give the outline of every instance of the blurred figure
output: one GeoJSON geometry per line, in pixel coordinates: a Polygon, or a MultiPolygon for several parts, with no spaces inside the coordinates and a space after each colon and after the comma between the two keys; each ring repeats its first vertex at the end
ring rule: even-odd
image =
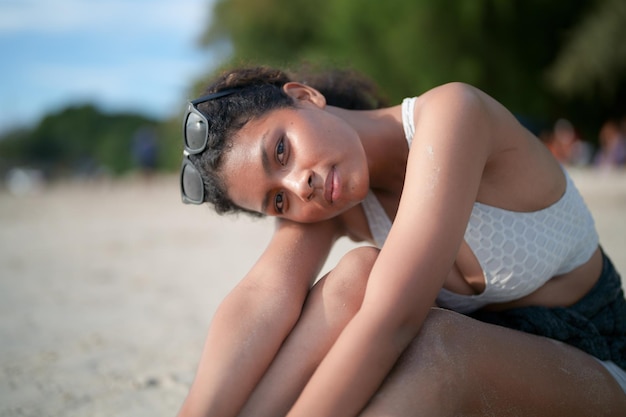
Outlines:
{"type": "Polygon", "coordinates": [[[144,126],[136,131],[133,137],[132,146],[132,152],[135,162],[140,170],[142,175],[147,179],[151,178],[156,168],[158,152],[158,146],[156,134],[153,128],[148,126],[144,126]]]}
{"type": "Polygon", "coordinates": [[[616,120],[607,120],[599,131],[599,144],[600,146],[595,158],[594,162],[597,167],[607,169],[622,167],[626,164],[626,139],[624,134],[616,120]]]}
{"type": "Polygon", "coordinates": [[[8,191],[12,194],[18,196],[32,194],[42,190],[45,184],[45,180],[42,171],[35,169],[23,167],[17,167],[10,170],[7,174],[5,180],[8,191]]]}
{"type": "Polygon", "coordinates": [[[587,165],[591,160],[592,151],[590,145],[581,139],[573,125],[569,120],[562,118],[555,122],[552,134],[542,139],[544,143],[559,162],[564,165],[587,165]]]}

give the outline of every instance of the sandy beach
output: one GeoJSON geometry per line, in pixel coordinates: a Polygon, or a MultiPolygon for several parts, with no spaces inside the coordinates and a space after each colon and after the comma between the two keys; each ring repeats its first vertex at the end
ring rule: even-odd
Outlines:
{"type": "MultiPolygon", "coordinates": [[[[77,181],[51,185],[24,195],[14,195],[0,188],[0,417],[19,416],[115,417],[175,416],[190,384],[212,314],[221,300],[251,266],[269,238],[272,228],[272,221],[217,216],[207,207],[185,206],[180,201],[176,176],[162,176],[146,182],[139,178],[94,182],[77,181]]],[[[572,168],[571,173],[594,214],[602,245],[622,273],[626,275],[626,172],[601,172],[572,168]]],[[[334,250],[325,270],[352,244],[346,239],[334,250]]]]}

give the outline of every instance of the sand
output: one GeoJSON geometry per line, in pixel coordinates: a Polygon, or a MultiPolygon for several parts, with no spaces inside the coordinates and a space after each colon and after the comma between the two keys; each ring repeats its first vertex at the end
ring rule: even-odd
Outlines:
{"type": "MultiPolygon", "coordinates": [[[[207,207],[185,206],[180,201],[175,176],[162,176],[147,183],[140,178],[97,182],[75,181],[52,185],[21,195],[12,195],[5,189],[0,190],[0,417],[17,416],[117,416],[175,416],[192,379],[210,319],[219,302],[252,264],[270,237],[272,221],[215,216],[207,207]]],[[[571,172],[594,214],[603,245],[621,272],[626,270],[626,172],[611,173],[577,169],[571,172]]],[[[352,244],[345,239],[333,253],[326,269],[352,244]]]]}

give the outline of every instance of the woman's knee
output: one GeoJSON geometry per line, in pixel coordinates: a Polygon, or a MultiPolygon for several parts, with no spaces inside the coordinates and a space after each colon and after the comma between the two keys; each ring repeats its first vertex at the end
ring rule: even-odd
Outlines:
{"type": "Polygon", "coordinates": [[[378,248],[370,247],[358,247],[350,251],[343,256],[338,263],[335,268],[331,271],[317,283],[312,291],[322,297],[325,305],[337,307],[355,312],[359,309],[364,295],[365,289],[369,275],[379,252],[378,248]]]}
{"type": "Polygon", "coordinates": [[[468,318],[452,311],[432,307],[417,336],[406,351],[402,360],[405,366],[420,368],[420,372],[426,372],[433,375],[438,375],[436,382],[439,389],[445,389],[462,375],[466,358],[464,354],[463,343],[469,336],[466,328],[468,318]]]}
{"type": "Polygon", "coordinates": [[[366,417],[383,415],[388,416],[399,416],[422,415],[437,416],[456,415],[454,411],[459,409],[464,397],[464,387],[468,376],[465,369],[467,358],[463,353],[463,337],[468,337],[463,328],[463,320],[458,314],[445,310],[432,308],[418,335],[406,349],[381,387],[361,416],[366,417]]]}
{"type": "Polygon", "coordinates": [[[342,257],[331,273],[334,281],[338,283],[337,285],[344,285],[349,287],[353,285],[365,285],[370,273],[379,253],[379,249],[367,246],[363,246],[351,250],[342,257]]]}

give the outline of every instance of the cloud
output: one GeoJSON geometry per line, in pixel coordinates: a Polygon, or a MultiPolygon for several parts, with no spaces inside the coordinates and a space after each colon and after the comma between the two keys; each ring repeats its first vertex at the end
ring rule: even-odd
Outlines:
{"type": "Polygon", "coordinates": [[[214,0],[110,0],[106,1],[86,0],[0,0],[0,55],[8,57],[0,67],[0,134],[13,126],[26,124],[59,107],[75,102],[92,102],[112,110],[138,111],[161,117],[173,114],[185,96],[189,84],[212,65],[210,52],[197,50],[195,41],[207,24],[214,0]]]}
{"type": "Polygon", "coordinates": [[[128,61],[94,65],[87,62],[82,65],[55,63],[29,67],[25,71],[24,77],[33,81],[29,87],[42,92],[51,91],[60,91],[69,96],[88,96],[109,102],[122,101],[132,97],[138,102],[145,101],[147,96],[169,95],[173,92],[182,92],[188,84],[192,75],[189,62],[185,60],[166,59],[153,56],[128,61]],[[157,71],[149,70],[156,67],[157,71]]]}
{"type": "Polygon", "coordinates": [[[25,32],[54,33],[90,31],[108,31],[112,28],[124,28],[131,31],[136,27],[140,27],[144,30],[157,30],[189,32],[189,28],[201,28],[208,20],[212,6],[213,0],[137,0],[133,1],[115,0],[102,1],[84,0],[14,0],[3,2],[0,6],[0,34],[25,32]]]}

